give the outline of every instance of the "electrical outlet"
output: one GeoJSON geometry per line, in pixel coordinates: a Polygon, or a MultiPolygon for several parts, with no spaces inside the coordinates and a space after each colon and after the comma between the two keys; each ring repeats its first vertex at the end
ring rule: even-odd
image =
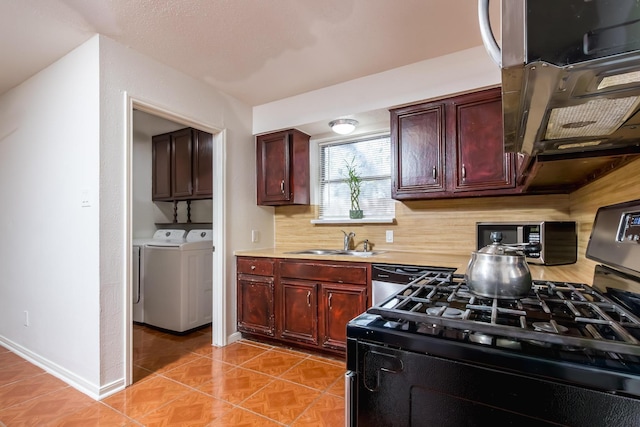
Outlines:
{"type": "Polygon", "coordinates": [[[389,243],[393,243],[394,239],[393,232],[393,230],[386,230],[386,242],[389,243]]]}
{"type": "Polygon", "coordinates": [[[29,326],[29,315],[28,311],[25,310],[24,313],[24,326],[27,327],[29,326]]]}
{"type": "Polygon", "coordinates": [[[257,230],[252,230],[251,233],[251,242],[253,243],[257,243],[259,240],[259,231],[257,230]]]}

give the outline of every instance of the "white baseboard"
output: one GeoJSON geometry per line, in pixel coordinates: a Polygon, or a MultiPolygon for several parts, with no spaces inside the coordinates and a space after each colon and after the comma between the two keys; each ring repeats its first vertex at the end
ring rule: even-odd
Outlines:
{"type": "Polygon", "coordinates": [[[242,336],[240,332],[237,331],[228,336],[227,341],[228,344],[238,341],[242,339],[242,336]]]}
{"type": "Polygon", "coordinates": [[[61,380],[95,400],[99,400],[103,397],[105,397],[104,392],[115,392],[118,387],[123,388],[124,382],[123,380],[105,387],[101,387],[88,381],[65,368],[39,355],[4,337],[0,336],[0,344],[31,363],[41,368],[50,374],[61,380]]]}
{"type": "Polygon", "coordinates": [[[126,388],[125,380],[122,378],[104,386],[100,387],[100,394],[98,400],[101,400],[126,388]]]}

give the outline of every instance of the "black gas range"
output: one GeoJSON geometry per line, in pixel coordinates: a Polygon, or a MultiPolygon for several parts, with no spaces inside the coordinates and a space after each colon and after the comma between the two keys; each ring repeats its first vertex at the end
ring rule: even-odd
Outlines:
{"type": "Polygon", "coordinates": [[[617,426],[640,425],[640,319],[638,311],[640,280],[640,200],[603,208],[598,211],[587,253],[588,257],[608,264],[596,266],[593,285],[534,280],[528,297],[516,300],[487,298],[475,295],[466,285],[464,275],[438,270],[427,272],[350,322],[347,327],[347,424],[361,426],[462,426],[485,425],[522,425],[617,426]]]}

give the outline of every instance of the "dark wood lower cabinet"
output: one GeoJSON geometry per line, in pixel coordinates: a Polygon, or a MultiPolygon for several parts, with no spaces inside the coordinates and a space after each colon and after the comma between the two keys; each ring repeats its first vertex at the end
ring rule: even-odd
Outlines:
{"type": "Polygon", "coordinates": [[[258,334],[271,337],[275,337],[275,310],[274,289],[275,283],[273,274],[274,268],[274,261],[270,259],[238,258],[237,263],[237,282],[238,330],[245,332],[258,334]]]}
{"type": "Polygon", "coordinates": [[[348,321],[365,311],[367,307],[371,281],[370,264],[360,263],[238,257],[237,262],[238,280],[238,331],[257,337],[263,337],[306,348],[342,355],[346,352],[346,325],[348,321]]]}
{"type": "Polygon", "coordinates": [[[324,349],[335,350],[346,351],[346,326],[347,322],[366,310],[366,287],[359,285],[329,284],[321,284],[321,302],[320,306],[324,311],[321,316],[323,322],[320,328],[321,344],[324,349]]]}
{"type": "Polygon", "coordinates": [[[279,336],[280,338],[313,345],[318,345],[318,318],[317,285],[313,283],[298,282],[281,280],[279,285],[280,293],[281,308],[279,312],[279,336]]]}
{"type": "Polygon", "coordinates": [[[239,327],[244,331],[264,334],[268,336],[275,336],[273,290],[274,284],[273,279],[256,276],[240,275],[238,278],[238,315],[239,327]]]}

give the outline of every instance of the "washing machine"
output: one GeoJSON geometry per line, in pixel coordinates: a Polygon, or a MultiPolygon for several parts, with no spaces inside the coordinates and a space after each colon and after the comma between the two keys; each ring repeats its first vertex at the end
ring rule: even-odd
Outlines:
{"type": "Polygon", "coordinates": [[[143,275],[142,262],[143,250],[146,240],[140,239],[133,239],[132,256],[132,283],[131,287],[132,291],[132,310],[133,321],[139,323],[143,323],[144,319],[143,282],[143,275]]]}
{"type": "Polygon", "coordinates": [[[212,274],[213,254],[212,229],[195,229],[188,232],[184,240],[153,241],[146,244],[144,250],[144,323],[166,330],[178,333],[184,333],[210,323],[212,318],[212,274]]]}
{"type": "Polygon", "coordinates": [[[138,238],[132,240],[132,318],[135,323],[145,323],[144,314],[144,255],[146,245],[153,242],[180,241],[184,241],[186,234],[186,230],[172,229],[170,230],[157,230],[153,237],[145,238],[138,238]]]}

